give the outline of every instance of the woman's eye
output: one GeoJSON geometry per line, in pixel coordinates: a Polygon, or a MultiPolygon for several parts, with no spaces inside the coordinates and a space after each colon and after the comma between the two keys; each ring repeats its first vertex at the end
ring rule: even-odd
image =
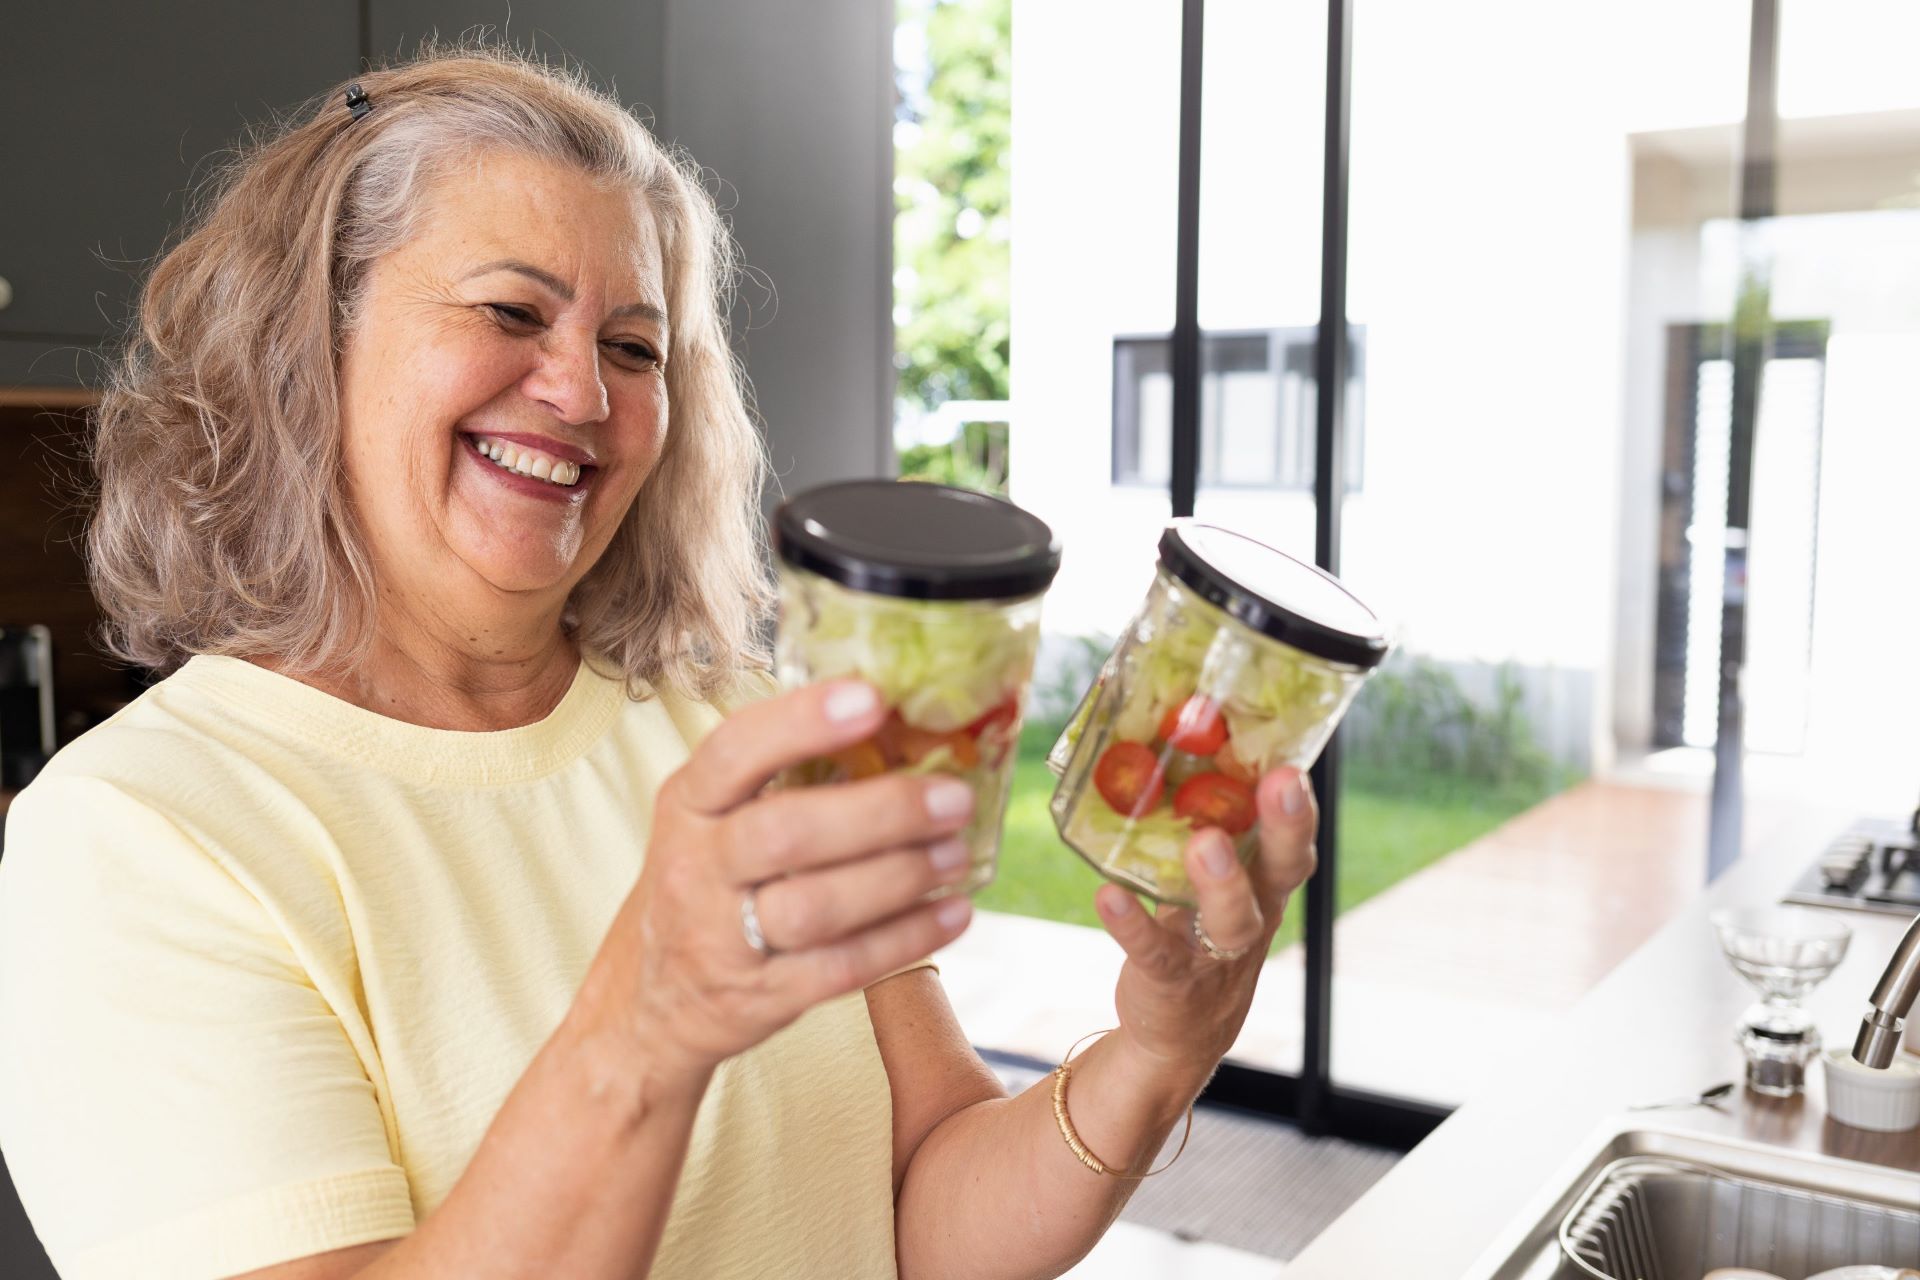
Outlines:
{"type": "Polygon", "coordinates": [[[659,357],[651,347],[639,343],[614,341],[606,344],[628,361],[643,364],[659,364],[659,357]]]}
{"type": "Polygon", "coordinates": [[[537,325],[540,317],[524,308],[507,304],[488,303],[484,305],[498,318],[516,325],[527,326],[537,325]]]}

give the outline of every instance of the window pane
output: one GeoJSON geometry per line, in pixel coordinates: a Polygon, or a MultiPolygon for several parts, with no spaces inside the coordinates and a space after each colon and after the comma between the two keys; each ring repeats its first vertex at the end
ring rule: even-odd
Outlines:
{"type": "MultiPolygon", "coordinates": [[[[1705,802],[1697,786],[1647,785],[1661,536],[1662,450],[1670,424],[1671,378],[1712,375],[1669,363],[1670,327],[1724,320],[1734,300],[1710,280],[1702,228],[1729,215],[1747,49],[1745,0],[1678,6],[1635,0],[1601,10],[1469,0],[1448,7],[1390,2],[1355,6],[1349,322],[1364,330],[1364,435],[1359,488],[1345,500],[1342,578],[1400,627],[1399,650],[1358,698],[1346,725],[1339,833],[1333,1071],[1347,1085],[1452,1103],[1586,990],[1701,886],[1705,802]]],[[[1674,589],[1683,651],[1709,619],[1717,637],[1719,578],[1687,591],[1683,542],[1674,589]]],[[[1712,508],[1709,465],[1693,497],[1712,508]]],[[[1714,415],[1701,395],[1701,445],[1714,415]]]]}
{"type": "Polygon", "coordinates": [[[1305,368],[1310,376],[1312,332],[1319,309],[1322,146],[1325,84],[1325,7],[1254,0],[1210,0],[1206,10],[1206,86],[1203,113],[1199,319],[1210,336],[1232,333],[1236,354],[1258,352],[1258,376],[1250,366],[1234,377],[1214,379],[1221,412],[1202,417],[1202,457],[1216,460],[1201,476],[1194,513],[1311,561],[1314,530],[1312,490],[1312,383],[1274,365],[1305,343],[1305,368]]]}
{"type": "Polygon", "coordinates": [[[1170,457],[1171,396],[1164,356],[1150,341],[1169,333],[1173,321],[1180,10],[1153,0],[1020,2],[1013,23],[1012,233],[1010,498],[1048,521],[1064,546],[1063,566],[1043,606],[1043,645],[1004,830],[999,877],[976,901],[981,909],[968,933],[942,957],[943,980],[974,1044],[1052,1061],[1089,1030],[1111,1024],[1113,985],[1122,957],[1091,909],[1100,878],[1057,838],[1047,807],[1054,783],[1043,757],[1152,579],[1156,540],[1171,512],[1165,481],[1170,457]],[[1124,439],[1117,416],[1124,403],[1131,415],[1124,439]]]}
{"type": "Polygon", "coordinates": [[[1220,461],[1219,483],[1233,485],[1269,485],[1275,480],[1280,428],[1280,388],[1278,375],[1263,368],[1252,372],[1229,372],[1218,376],[1220,405],[1219,435],[1220,461]]]}

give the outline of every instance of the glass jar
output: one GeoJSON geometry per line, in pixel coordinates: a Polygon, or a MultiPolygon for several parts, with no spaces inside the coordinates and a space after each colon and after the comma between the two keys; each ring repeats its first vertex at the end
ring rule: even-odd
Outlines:
{"type": "Polygon", "coordinates": [[[1196,906],[1182,857],[1188,838],[1203,825],[1226,831],[1244,863],[1259,849],[1254,789],[1261,774],[1281,765],[1309,768],[1366,678],[1390,648],[1380,619],[1330,575],[1240,534],[1182,519],[1169,526],[1159,543],[1160,562],[1146,600],[1048,757],[1059,778],[1050,809],[1062,839],[1106,877],[1165,904],[1196,906]]]}
{"type": "Polygon", "coordinates": [[[867,741],[785,771],[777,785],[798,787],[858,781],[890,772],[951,775],[973,786],[977,807],[963,834],[972,854],[967,878],[930,896],[978,890],[992,881],[1023,714],[1038,645],[1041,597],[1059,567],[1059,547],[1046,523],[1008,502],[979,492],[920,482],[852,481],[814,489],[783,504],[774,517],[774,542],[779,561],[781,612],[775,653],[777,677],[786,688],[835,678],[858,677],[876,686],[889,710],[883,726],[867,741]]]}

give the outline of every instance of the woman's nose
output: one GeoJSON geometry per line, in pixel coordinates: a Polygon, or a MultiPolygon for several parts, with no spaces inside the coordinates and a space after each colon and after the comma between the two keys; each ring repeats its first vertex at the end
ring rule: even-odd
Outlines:
{"type": "Polygon", "coordinates": [[[575,425],[605,420],[609,413],[607,391],[601,375],[597,335],[565,334],[555,331],[543,343],[540,363],[523,384],[523,392],[531,398],[547,405],[566,423],[575,425]]]}

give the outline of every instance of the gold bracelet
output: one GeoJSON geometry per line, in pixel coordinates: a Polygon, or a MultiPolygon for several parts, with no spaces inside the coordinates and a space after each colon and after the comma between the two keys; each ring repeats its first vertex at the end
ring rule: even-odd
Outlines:
{"type": "Polygon", "coordinates": [[[1087,1148],[1076,1132],[1069,1117],[1067,1102],[1068,1082],[1072,1073],[1073,1056],[1086,1041],[1119,1028],[1111,1028],[1081,1038],[1069,1051],[1064,1061],[1055,1069],[1052,1094],[1053,1108],[1058,1126],[1070,1150],[1081,1163],[1097,1174],[1131,1180],[1142,1180],[1166,1171],[1180,1158],[1190,1138],[1193,1120],[1193,1103],[1187,1108],[1185,1132],[1174,1157],[1159,1169],[1141,1174],[1121,1173],[1113,1169],[1087,1148]]]}

